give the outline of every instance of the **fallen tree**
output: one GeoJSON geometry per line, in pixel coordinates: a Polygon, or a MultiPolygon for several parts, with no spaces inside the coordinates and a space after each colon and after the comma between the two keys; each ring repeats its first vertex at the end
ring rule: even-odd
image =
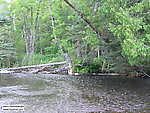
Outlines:
{"type": "Polygon", "coordinates": [[[126,76],[126,74],[114,73],[73,73],[73,75],[80,75],[78,76],[83,75],[97,76],[126,76]]]}
{"type": "Polygon", "coordinates": [[[64,62],[58,62],[56,63],[44,64],[38,65],[26,66],[20,67],[10,68],[0,69],[0,74],[11,73],[40,73],[38,72],[43,73],[41,72],[45,71],[45,73],[53,73],[51,72],[56,73],[54,72],[58,73],[59,73],[59,69],[60,71],[64,71],[62,70],[63,68],[65,72],[67,69],[68,71],[68,66],[66,64],[68,63],[64,62]],[[52,65],[53,66],[61,66],[58,68],[53,69],[52,65]],[[61,65],[64,65],[62,66],[61,65]]]}

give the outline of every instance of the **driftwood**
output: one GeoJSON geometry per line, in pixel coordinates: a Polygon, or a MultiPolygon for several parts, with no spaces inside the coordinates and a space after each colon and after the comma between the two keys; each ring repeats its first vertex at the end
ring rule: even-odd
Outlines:
{"type": "MultiPolygon", "coordinates": [[[[45,64],[39,65],[28,66],[18,67],[12,68],[0,69],[0,74],[4,74],[17,73],[31,73],[35,74],[39,73],[46,74],[69,74],[68,71],[70,70],[69,66],[67,62],[58,62],[56,63],[45,64]],[[57,68],[52,68],[52,66],[55,66],[58,65],[60,66],[57,68]]],[[[114,76],[118,75],[122,75],[124,74],[114,73],[74,73],[70,75],[92,75],[105,76],[110,75],[114,76]]]]}
{"type": "Polygon", "coordinates": [[[34,73],[34,74],[38,73],[47,74],[68,74],[69,67],[65,65],[64,66],[57,68],[52,69],[47,67],[44,67],[31,72],[29,73],[34,73]]]}
{"type": "Polygon", "coordinates": [[[47,69],[47,66],[44,66],[44,67],[31,72],[32,73],[36,73],[34,74],[41,72],[45,70],[46,67],[47,69]]]}
{"type": "Polygon", "coordinates": [[[67,62],[58,62],[56,63],[44,64],[40,65],[26,66],[20,67],[10,68],[0,69],[0,74],[4,74],[15,73],[37,73],[41,72],[39,73],[46,71],[48,71],[44,73],[58,73],[58,72],[63,70],[64,68],[64,71],[68,70],[64,67],[68,67],[64,64],[67,64],[67,62]],[[49,68],[53,68],[50,66],[56,66],[57,65],[65,65],[60,68],[54,69],[47,69],[49,68]]]}
{"type": "Polygon", "coordinates": [[[119,76],[124,75],[126,74],[113,73],[73,73],[73,75],[89,75],[102,76],[111,76],[109,75],[114,76],[119,76]]]}
{"type": "Polygon", "coordinates": [[[3,70],[7,70],[10,71],[16,70],[25,69],[38,68],[45,67],[46,65],[46,67],[58,65],[63,65],[67,63],[65,62],[58,62],[56,63],[45,64],[39,65],[26,66],[13,68],[7,68],[3,70]]]}
{"type": "Polygon", "coordinates": [[[0,70],[0,74],[7,74],[16,73],[13,71],[2,70],[1,72],[0,70]]]}

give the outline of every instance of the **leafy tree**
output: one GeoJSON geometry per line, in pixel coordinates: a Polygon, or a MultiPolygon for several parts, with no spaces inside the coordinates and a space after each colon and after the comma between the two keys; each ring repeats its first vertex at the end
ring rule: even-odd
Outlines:
{"type": "MultiPolygon", "coordinates": [[[[150,64],[150,54],[149,13],[149,0],[120,0],[122,1],[114,0],[106,0],[108,1],[100,0],[50,0],[25,0],[27,1],[20,0],[16,0],[11,3],[10,7],[11,17],[11,26],[9,30],[7,30],[8,36],[17,41],[16,42],[17,54],[19,59],[19,63],[27,61],[25,59],[31,60],[27,64],[39,63],[43,62],[43,58],[46,62],[55,61],[59,61],[64,60],[64,53],[60,50],[65,50],[65,53],[67,53],[73,63],[75,71],[80,72],[115,72],[128,73],[133,71],[142,70],[142,72],[148,72],[150,64]],[[23,56],[27,56],[24,54],[28,54],[29,58],[23,56]],[[60,49],[55,45],[59,45],[60,49]]],[[[3,22],[1,20],[1,25],[4,25],[4,19],[0,17],[3,22]]]]}
{"type": "Polygon", "coordinates": [[[16,24],[14,25],[17,27],[16,30],[21,29],[22,29],[21,34],[22,32],[25,41],[26,47],[26,51],[27,55],[32,54],[34,54],[35,50],[35,43],[37,35],[37,34],[39,27],[39,23],[42,17],[43,9],[42,10],[42,5],[45,5],[41,3],[43,2],[39,0],[25,0],[27,1],[21,0],[17,0],[13,2],[12,1],[11,10],[11,14],[13,18],[13,20],[16,24]]]}
{"type": "Polygon", "coordinates": [[[3,67],[8,67],[12,66],[15,62],[16,60],[15,55],[16,57],[15,53],[16,54],[14,46],[14,42],[13,44],[14,41],[10,39],[9,33],[10,31],[9,24],[9,20],[8,16],[9,12],[7,6],[8,8],[8,4],[4,1],[1,0],[0,3],[1,8],[0,9],[0,68],[3,67]]]}
{"type": "Polygon", "coordinates": [[[149,23],[148,25],[149,19],[149,1],[139,0],[138,0],[134,2],[130,1],[130,0],[118,2],[117,0],[114,0],[112,1],[109,0],[102,5],[106,6],[100,11],[104,11],[106,16],[110,16],[107,23],[110,31],[114,34],[113,35],[119,39],[121,47],[122,47],[122,55],[124,56],[124,60],[126,57],[131,66],[135,66],[144,67],[149,66],[150,62],[149,58],[150,54],[149,31],[149,23]]]}

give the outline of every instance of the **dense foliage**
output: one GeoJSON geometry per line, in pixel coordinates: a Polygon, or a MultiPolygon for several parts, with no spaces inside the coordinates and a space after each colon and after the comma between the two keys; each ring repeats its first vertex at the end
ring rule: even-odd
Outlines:
{"type": "Polygon", "coordinates": [[[4,1],[0,1],[0,6],[1,4],[0,11],[0,67],[11,67],[16,60],[16,54],[15,50],[14,45],[15,44],[13,39],[10,38],[11,30],[9,27],[9,19],[7,15],[9,14],[9,11],[7,7],[8,4],[4,1]]]}
{"type": "Polygon", "coordinates": [[[89,24],[84,21],[78,13],[78,12],[73,10],[64,0],[15,0],[10,3],[6,3],[2,0],[0,0],[0,5],[4,7],[0,11],[0,18],[1,32],[0,39],[1,43],[0,54],[1,67],[5,67],[19,65],[28,65],[46,63],[51,62],[62,61],[66,60],[62,51],[61,51],[56,43],[58,41],[60,42],[60,46],[64,47],[67,52],[71,58],[73,65],[74,72],[82,72],[80,73],[89,72],[114,72],[134,74],[142,72],[150,73],[150,24],[150,1],[148,0],[69,0],[93,25],[102,35],[101,37],[93,30],[89,24]],[[55,20],[55,33],[52,26],[51,17],[52,15],[55,20]],[[50,8],[52,8],[53,14],[50,13],[50,8]],[[57,39],[53,37],[56,35],[57,39]],[[3,62],[6,65],[2,65],[3,62]]]}

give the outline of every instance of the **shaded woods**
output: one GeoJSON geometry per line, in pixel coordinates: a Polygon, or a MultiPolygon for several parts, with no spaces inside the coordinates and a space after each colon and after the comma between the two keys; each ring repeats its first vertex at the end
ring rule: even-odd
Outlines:
{"type": "Polygon", "coordinates": [[[18,0],[12,1],[8,3],[4,0],[0,0],[0,7],[1,5],[0,14],[0,68],[26,66],[32,65],[45,64],[52,62],[57,62],[68,61],[70,70],[69,74],[73,72],[82,73],[119,73],[131,75],[136,76],[149,76],[150,72],[150,34],[149,22],[150,24],[149,0],[123,0],[118,2],[118,0],[109,0],[105,1],[101,0],[41,0],[18,0]]]}

